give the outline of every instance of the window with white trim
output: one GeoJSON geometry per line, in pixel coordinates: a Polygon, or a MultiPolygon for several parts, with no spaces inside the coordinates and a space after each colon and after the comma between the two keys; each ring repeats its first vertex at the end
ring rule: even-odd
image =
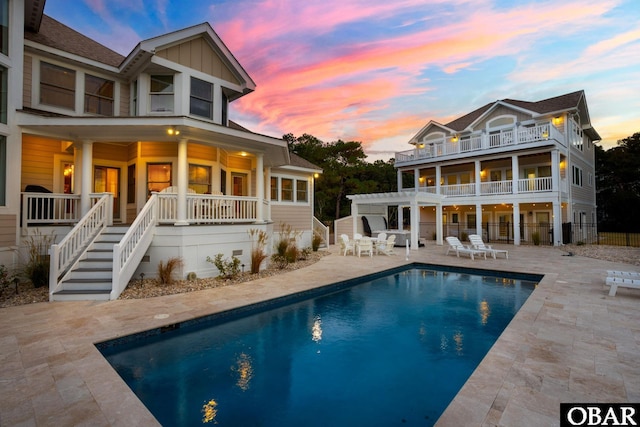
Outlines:
{"type": "Polygon", "coordinates": [[[71,110],[75,110],[75,90],[76,72],[73,70],[44,62],[40,62],[40,103],[52,106],[59,107],[71,110]]]}
{"type": "Polygon", "coordinates": [[[85,112],[107,116],[114,116],[114,81],[109,80],[88,74],[85,74],[85,112]]]}
{"type": "Polygon", "coordinates": [[[277,177],[271,177],[270,180],[270,188],[271,186],[270,192],[271,190],[270,198],[273,202],[278,200],[279,190],[279,181],[277,177]]]}
{"type": "Polygon", "coordinates": [[[7,168],[6,155],[6,137],[1,135],[0,136],[0,190],[0,206],[6,206],[6,172],[7,168]]]}
{"type": "Polygon", "coordinates": [[[302,179],[298,179],[291,177],[272,176],[270,180],[271,188],[271,200],[275,202],[303,203],[309,203],[310,199],[310,191],[309,180],[302,179]]]}
{"type": "Polygon", "coordinates": [[[213,84],[193,77],[191,77],[190,102],[190,114],[209,119],[212,119],[213,109],[213,84]]]}
{"type": "Polygon", "coordinates": [[[151,75],[150,96],[150,104],[151,112],[173,112],[174,108],[174,84],[173,75],[151,75]]]}
{"type": "Polygon", "coordinates": [[[582,179],[583,177],[582,173],[582,169],[576,166],[572,166],[572,184],[578,186],[582,187],[583,183],[582,179]]]}
{"type": "Polygon", "coordinates": [[[305,180],[296,180],[296,202],[307,202],[308,200],[308,182],[305,180]]]}
{"type": "Polygon", "coordinates": [[[290,178],[281,178],[281,196],[280,201],[293,201],[294,192],[293,190],[294,180],[290,178]]]}
{"type": "Polygon", "coordinates": [[[211,184],[212,170],[211,166],[193,164],[189,164],[189,174],[188,187],[194,190],[198,194],[211,194],[211,184]]]}

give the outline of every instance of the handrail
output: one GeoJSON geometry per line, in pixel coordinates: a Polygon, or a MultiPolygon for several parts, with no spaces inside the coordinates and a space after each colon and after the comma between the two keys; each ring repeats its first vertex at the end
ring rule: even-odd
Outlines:
{"type": "Polygon", "coordinates": [[[153,239],[156,224],[158,217],[158,195],[154,193],[149,199],[119,243],[115,244],[113,254],[112,285],[110,299],[117,299],[126,286],[153,239]]]}
{"type": "MultiPolygon", "coordinates": [[[[253,222],[257,221],[257,209],[258,199],[254,197],[220,195],[198,194],[187,194],[187,216],[186,221],[189,223],[209,224],[214,223],[226,223],[253,222]]],[[[178,195],[174,193],[157,193],[158,199],[158,223],[165,224],[177,222],[177,207],[178,195]]]]}
{"type": "Polygon", "coordinates": [[[110,193],[104,193],[93,207],[89,211],[58,244],[53,244],[50,249],[50,271],[49,280],[50,298],[59,286],[59,277],[68,270],[71,265],[88,245],[99,233],[103,228],[112,223],[112,199],[113,195],[110,193]]]}
{"type": "Polygon", "coordinates": [[[552,177],[540,177],[538,178],[534,178],[518,179],[518,192],[523,193],[527,192],[531,192],[552,191],[552,177]]]}
{"type": "Polygon", "coordinates": [[[319,231],[317,232],[323,236],[324,243],[325,243],[327,247],[329,247],[329,243],[330,233],[329,227],[324,224],[318,219],[314,216],[313,219],[313,224],[312,228],[314,232],[317,230],[319,231]]]}

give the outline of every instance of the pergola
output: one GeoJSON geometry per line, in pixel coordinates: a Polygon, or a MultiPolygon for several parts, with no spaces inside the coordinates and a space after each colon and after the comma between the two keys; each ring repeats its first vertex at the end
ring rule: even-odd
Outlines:
{"type": "Polygon", "coordinates": [[[419,246],[419,236],[420,206],[435,206],[436,210],[436,241],[438,245],[443,245],[443,228],[442,201],[445,196],[423,192],[405,191],[403,192],[362,194],[350,195],[346,197],[352,201],[351,208],[351,212],[353,220],[353,229],[354,235],[357,229],[358,214],[360,205],[373,205],[398,206],[398,223],[402,225],[402,207],[410,206],[410,242],[412,250],[417,250],[419,246]]]}

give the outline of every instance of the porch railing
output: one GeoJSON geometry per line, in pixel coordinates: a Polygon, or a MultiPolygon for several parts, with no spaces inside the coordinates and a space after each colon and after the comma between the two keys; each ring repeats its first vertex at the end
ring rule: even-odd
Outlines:
{"type": "Polygon", "coordinates": [[[50,296],[56,291],[59,285],[59,279],[77,259],[77,258],[88,245],[100,232],[105,227],[112,224],[113,216],[113,195],[110,193],[104,193],[88,212],[58,244],[52,244],[50,251],[50,269],[49,282],[50,296]]]}
{"type": "Polygon", "coordinates": [[[533,192],[537,192],[552,191],[552,177],[542,177],[540,178],[536,178],[518,179],[518,190],[520,193],[533,192]]]}
{"type": "Polygon", "coordinates": [[[112,288],[110,299],[117,299],[127,285],[132,276],[153,239],[155,227],[157,223],[159,199],[157,193],[152,195],[125,234],[119,243],[114,245],[112,279],[112,288]]]}
{"type": "MultiPolygon", "coordinates": [[[[22,206],[21,223],[23,227],[30,225],[63,225],[74,224],[78,222],[81,216],[80,201],[82,197],[78,194],[23,192],[22,195],[22,206]]],[[[95,205],[100,198],[103,197],[103,193],[94,193],[90,195],[91,205],[95,205]]]]}
{"type": "Polygon", "coordinates": [[[396,153],[395,158],[395,164],[423,159],[430,159],[448,155],[484,150],[548,140],[554,140],[566,146],[565,137],[550,123],[544,123],[528,127],[519,126],[493,133],[477,132],[467,137],[463,137],[454,141],[450,137],[442,138],[438,140],[431,140],[426,143],[416,145],[416,148],[396,153]]]}
{"type": "MultiPolygon", "coordinates": [[[[186,221],[190,223],[207,224],[249,222],[253,222],[257,221],[257,207],[258,199],[253,197],[198,194],[187,194],[187,206],[186,221]]],[[[157,193],[158,201],[158,223],[163,224],[171,224],[177,222],[177,210],[178,196],[174,193],[157,193]]]]}

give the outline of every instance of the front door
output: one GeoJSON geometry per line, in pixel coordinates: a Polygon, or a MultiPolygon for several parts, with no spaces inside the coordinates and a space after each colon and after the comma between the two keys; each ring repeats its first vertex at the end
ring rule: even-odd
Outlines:
{"type": "Polygon", "coordinates": [[[237,196],[248,196],[247,185],[247,174],[241,173],[235,173],[235,172],[231,174],[232,182],[232,195],[237,196]]]}
{"type": "Polygon", "coordinates": [[[95,166],[94,171],[94,193],[103,193],[107,192],[113,194],[113,218],[115,222],[120,220],[120,168],[101,166],[95,166]]]}

